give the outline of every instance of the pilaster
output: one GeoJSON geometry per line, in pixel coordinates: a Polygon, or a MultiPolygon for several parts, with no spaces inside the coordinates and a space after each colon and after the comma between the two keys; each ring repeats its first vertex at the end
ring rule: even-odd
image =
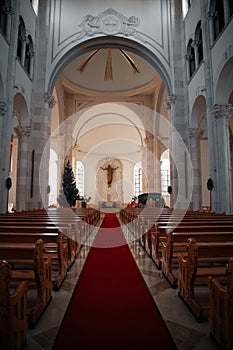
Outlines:
{"type": "Polygon", "coordinates": [[[161,165],[160,161],[161,151],[161,144],[159,140],[154,136],[150,134],[147,134],[149,135],[145,138],[146,150],[146,166],[148,185],[148,192],[152,193],[155,192],[160,193],[161,191],[161,165]]]}
{"type": "Polygon", "coordinates": [[[195,210],[201,210],[202,202],[202,195],[201,174],[200,169],[201,171],[200,156],[200,139],[204,131],[204,130],[197,128],[188,128],[188,133],[190,141],[190,153],[193,169],[193,184],[192,205],[192,209],[195,210]]]}
{"type": "Polygon", "coordinates": [[[27,190],[29,190],[28,181],[29,180],[28,175],[28,146],[29,144],[28,139],[31,134],[31,127],[29,126],[25,126],[19,125],[19,126],[15,128],[16,135],[18,136],[18,151],[17,174],[17,186],[16,191],[17,195],[16,200],[16,205],[17,211],[26,210],[28,209],[26,203],[28,202],[29,194],[27,190]]]}
{"type": "Polygon", "coordinates": [[[231,104],[221,105],[216,103],[213,108],[213,114],[215,118],[216,124],[216,133],[217,137],[216,142],[218,146],[217,149],[217,181],[216,185],[218,193],[219,203],[219,211],[228,213],[232,212],[232,181],[231,160],[230,147],[229,124],[229,118],[233,116],[233,108],[231,104]]]}

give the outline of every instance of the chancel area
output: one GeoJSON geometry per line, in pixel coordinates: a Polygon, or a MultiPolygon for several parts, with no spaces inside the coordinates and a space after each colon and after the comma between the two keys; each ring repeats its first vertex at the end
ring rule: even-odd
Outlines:
{"type": "Polygon", "coordinates": [[[233,142],[233,2],[229,0],[103,0],[0,0],[0,314],[0,349],[9,350],[57,350],[68,348],[92,349],[98,345],[102,349],[158,349],[199,350],[233,350],[233,316],[232,312],[233,264],[233,142]]]}

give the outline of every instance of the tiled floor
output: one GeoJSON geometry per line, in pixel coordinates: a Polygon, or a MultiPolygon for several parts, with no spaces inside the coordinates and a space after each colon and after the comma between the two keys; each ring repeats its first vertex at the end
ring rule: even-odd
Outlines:
{"type": "MultiPolygon", "coordinates": [[[[209,331],[208,320],[199,324],[178,296],[176,289],[172,289],[168,283],[142,248],[137,242],[132,241],[129,245],[131,252],[158,307],[172,335],[177,346],[178,350],[216,350],[217,346],[209,335],[209,331]]],[[[96,228],[92,234],[87,245],[84,246],[69,272],[59,291],[53,293],[53,299],[34,330],[29,330],[26,346],[24,350],[34,350],[51,349],[60,323],[62,320],[74,288],[76,284],[85,261],[88,255],[89,247],[99,228],[96,228]]]]}

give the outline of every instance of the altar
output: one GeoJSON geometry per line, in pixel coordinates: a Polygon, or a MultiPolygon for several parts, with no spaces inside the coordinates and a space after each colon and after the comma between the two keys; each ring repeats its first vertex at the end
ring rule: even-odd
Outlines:
{"type": "Polygon", "coordinates": [[[99,210],[103,211],[104,212],[119,212],[121,208],[121,204],[120,201],[99,201],[99,210]]]}
{"type": "Polygon", "coordinates": [[[121,206],[120,201],[99,201],[99,207],[106,208],[119,208],[121,206]]]}

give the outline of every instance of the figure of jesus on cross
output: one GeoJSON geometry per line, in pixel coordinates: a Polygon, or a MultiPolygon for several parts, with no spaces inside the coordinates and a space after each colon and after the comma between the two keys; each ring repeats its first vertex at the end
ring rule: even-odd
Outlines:
{"type": "Polygon", "coordinates": [[[107,180],[108,188],[112,187],[111,186],[111,185],[113,178],[113,174],[114,170],[115,170],[119,167],[114,168],[113,169],[109,163],[108,166],[106,168],[100,167],[102,170],[107,170],[107,180]]]}

